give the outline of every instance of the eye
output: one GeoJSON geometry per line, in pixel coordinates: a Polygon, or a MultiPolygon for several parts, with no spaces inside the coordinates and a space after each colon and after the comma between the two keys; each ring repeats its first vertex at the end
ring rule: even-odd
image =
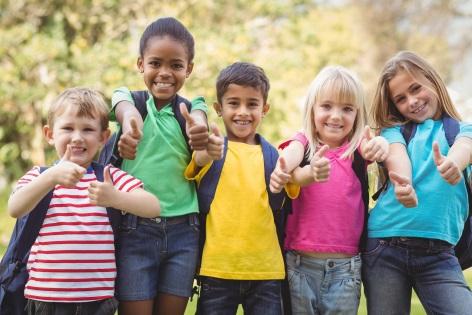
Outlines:
{"type": "Polygon", "coordinates": [[[84,131],[87,132],[94,132],[95,130],[95,129],[91,127],[88,127],[84,128],[84,131]]]}
{"type": "Polygon", "coordinates": [[[184,69],[184,65],[182,64],[173,64],[172,67],[173,69],[178,70],[184,69]]]}
{"type": "Polygon", "coordinates": [[[63,130],[67,131],[71,131],[74,129],[72,127],[68,126],[64,126],[60,128],[63,130]]]}
{"type": "Polygon", "coordinates": [[[260,105],[256,102],[251,102],[250,104],[249,102],[249,107],[250,107],[254,108],[259,106],[260,105]]]}
{"type": "Polygon", "coordinates": [[[398,97],[394,99],[394,103],[397,104],[401,104],[407,99],[403,96],[399,97],[398,97]]]}
{"type": "Polygon", "coordinates": [[[413,85],[411,88],[411,93],[414,94],[415,94],[421,91],[422,87],[421,85],[415,84],[417,85],[413,85]]]}
{"type": "Polygon", "coordinates": [[[330,110],[331,108],[331,104],[327,103],[324,103],[320,104],[320,107],[325,110],[330,110]]]}
{"type": "Polygon", "coordinates": [[[343,111],[348,112],[353,112],[354,110],[355,109],[351,106],[345,106],[344,108],[343,106],[343,111]]]}
{"type": "Polygon", "coordinates": [[[153,67],[158,67],[162,64],[160,62],[155,60],[152,60],[147,63],[153,67]]]}

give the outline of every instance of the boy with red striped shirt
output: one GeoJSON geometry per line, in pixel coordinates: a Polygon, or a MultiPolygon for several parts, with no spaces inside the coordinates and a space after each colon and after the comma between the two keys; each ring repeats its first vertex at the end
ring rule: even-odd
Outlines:
{"type": "Polygon", "coordinates": [[[117,303],[114,297],[116,271],[114,237],[106,207],[112,207],[144,217],[157,217],[160,212],[159,202],[154,195],[144,191],[142,182],[117,168],[109,165],[103,169],[103,182],[99,182],[92,166],[92,161],[100,147],[105,143],[109,136],[108,121],[108,108],[100,94],[87,88],[71,88],[62,93],[49,109],[48,124],[44,128],[44,134],[49,144],[54,145],[60,160],[53,166],[42,172],[39,167],[35,167],[20,178],[8,202],[8,210],[11,216],[20,217],[28,214],[49,191],[54,190],[52,198],[45,217],[35,242],[32,247],[28,261],[29,278],[25,288],[25,296],[28,300],[27,307],[28,314],[56,315],[81,314],[111,315],[115,313],[117,303]]]}

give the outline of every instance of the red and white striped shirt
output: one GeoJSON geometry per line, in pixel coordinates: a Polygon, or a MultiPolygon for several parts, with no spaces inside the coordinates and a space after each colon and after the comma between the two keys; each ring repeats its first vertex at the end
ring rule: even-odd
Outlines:
{"type": "MultiPolygon", "coordinates": [[[[31,250],[27,266],[29,278],[25,288],[25,297],[34,300],[52,302],[87,302],[109,298],[114,295],[114,287],[116,275],[116,268],[114,246],[114,237],[107,213],[106,208],[90,204],[88,196],[88,188],[90,183],[97,180],[93,171],[90,167],[87,172],[76,186],[71,189],[56,184],[49,208],[39,233],[31,250]]],[[[142,182],[117,168],[111,166],[110,171],[112,180],[116,189],[127,192],[143,187],[142,182]]],[[[35,167],[17,181],[17,189],[26,185],[39,175],[39,167],[35,167]]]]}

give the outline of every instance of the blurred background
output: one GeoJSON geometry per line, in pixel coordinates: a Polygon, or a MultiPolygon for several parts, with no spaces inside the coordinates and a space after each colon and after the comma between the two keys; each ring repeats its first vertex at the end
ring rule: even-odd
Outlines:
{"type": "MultiPolygon", "coordinates": [[[[43,139],[42,130],[49,104],[65,88],[73,86],[88,86],[100,90],[109,101],[114,88],[125,85],[133,89],[145,89],[144,83],[136,68],[139,39],[145,27],[158,17],[174,16],[187,26],[196,39],[196,53],[194,70],[180,94],[190,98],[203,94],[210,106],[215,100],[215,79],[221,69],[236,61],[250,61],[264,68],[271,81],[269,100],[271,108],[259,131],[276,144],[301,127],[301,106],[307,87],[321,68],[330,64],[339,64],[353,69],[361,77],[370,100],[381,68],[387,59],[400,50],[413,50],[427,59],[440,74],[448,86],[452,97],[465,120],[472,120],[472,2],[465,0],[320,0],[316,1],[290,0],[236,0],[226,1],[204,0],[132,0],[0,0],[0,247],[0,257],[7,245],[14,221],[5,214],[6,201],[13,182],[33,165],[51,163],[56,157],[43,139]]],[[[218,121],[216,116],[210,108],[209,120],[218,121]]]]}

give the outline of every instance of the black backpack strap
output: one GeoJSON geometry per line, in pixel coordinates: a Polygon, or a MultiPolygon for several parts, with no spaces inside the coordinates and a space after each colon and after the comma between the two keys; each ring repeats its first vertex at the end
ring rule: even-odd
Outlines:
{"type": "Polygon", "coordinates": [[[149,92],[144,90],[140,90],[142,91],[131,91],[131,95],[133,99],[135,107],[136,107],[138,111],[141,115],[143,120],[144,121],[148,113],[146,104],[149,97],[149,92]]]}
{"type": "Polygon", "coordinates": [[[179,125],[183,136],[187,145],[189,152],[193,152],[192,151],[189,144],[189,140],[188,136],[186,132],[186,122],[180,111],[180,103],[184,103],[186,106],[189,113],[191,112],[192,106],[191,102],[184,98],[178,95],[176,95],[173,100],[171,106],[172,106],[172,110],[179,125]]]}
{"type": "Polygon", "coordinates": [[[400,130],[405,140],[406,144],[407,147],[410,141],[414,136],[416,132],[416,129],[417,125],[415,122],[411,121],[409,121],[409,122],[403,125],[401,125],[400,130]]]}
{"type": "Polygon", "coordinates": [[[358,150],[354,150],[354,156],[352,164],[352,168],[361,185],[362,198],[364,205],[364,226],[360,241],[361,250],[365,246],[367,239],[367,224],[369,212],[369,196],[368,177],[366,161],[362,157],[358,150]]]}
{"type": "Polygon", "coordinates": [[[446,139],[448,143],[449,147],[451,147],[454,143],[455,139],[458,134],[460,130],[460,125],[458,121],[446,115],[444,115],[442,119],[446,139]]]}
{"type": "MultiPolygon", "coordinates": [[[[39,233],[41,227],[46,215],[49,205],[51,201],[54,189],[49,191],[33,209],[32,211],[21,219],[19,220],[25,220],[23,228],[21,233],[18,239],[16,249],[16,258],[26,264],[26,260],[29,255],[30,250],[39,233]]],[[[44,172],[48,167],[40,167],[40,173],[44,172]]]]}

